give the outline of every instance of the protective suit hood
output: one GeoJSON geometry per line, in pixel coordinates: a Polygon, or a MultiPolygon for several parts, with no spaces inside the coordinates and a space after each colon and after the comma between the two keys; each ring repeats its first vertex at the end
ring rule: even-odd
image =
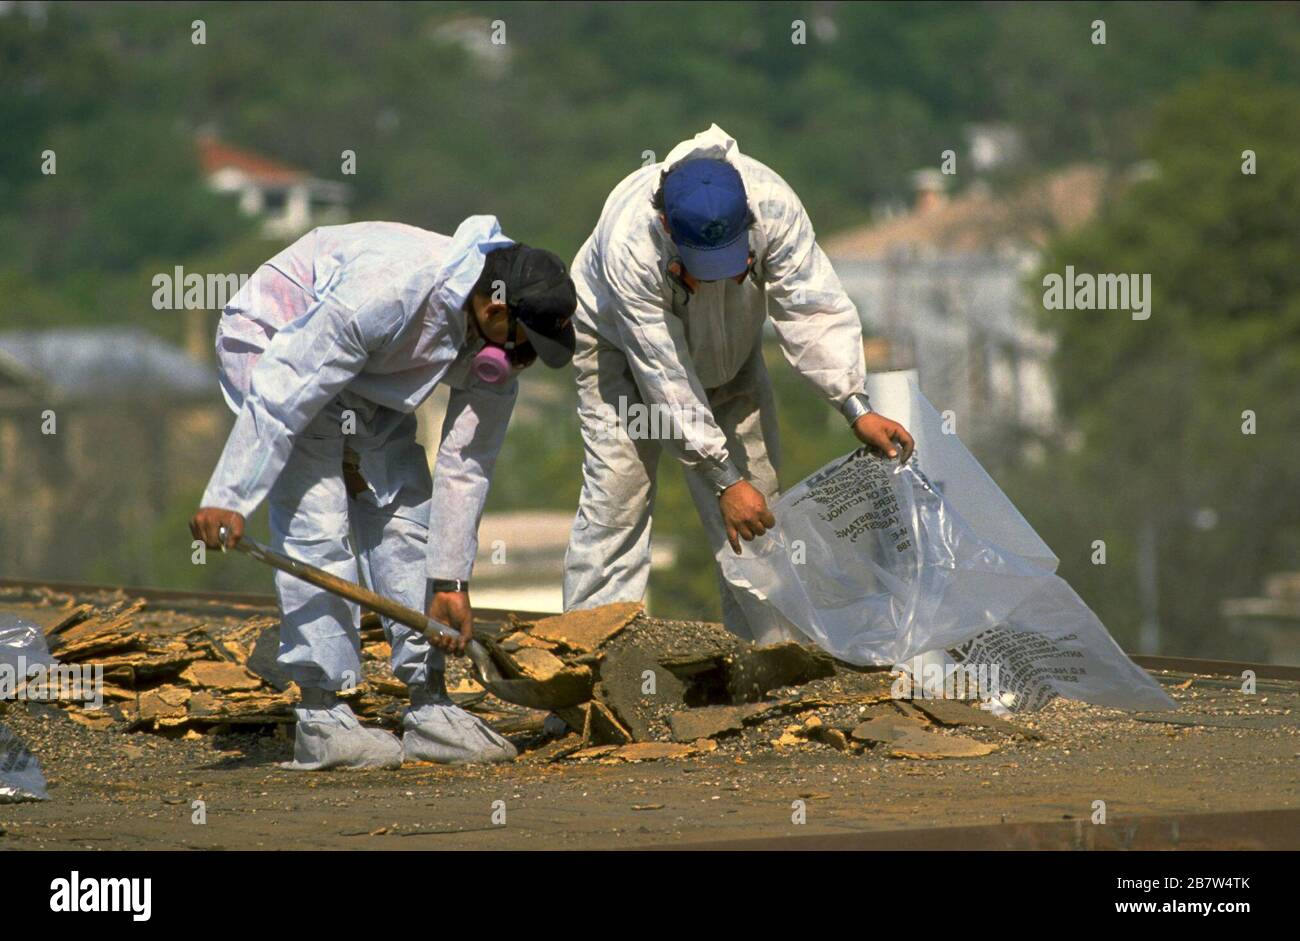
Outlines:
{"type": "Polygon", "coordinates": [[[734,164],[740,154],[737,143],[734,139],[716,124],[712,124],[708,129],[699,133],[692,138],[676,145],[666,156],[662,168],[665,172],[682,160],[703,158],[724,160],[734,164]]]}
{"type": "Polygon", "coordinates": [[[457,228],[447,249],[447,253],[430,298],[445,311],[461,310],[483,270],[487,254],[497,249],[513,245],[515,241],[505,236],[496,217],[489,215],[476,215],[465,218],[457,228]]]}

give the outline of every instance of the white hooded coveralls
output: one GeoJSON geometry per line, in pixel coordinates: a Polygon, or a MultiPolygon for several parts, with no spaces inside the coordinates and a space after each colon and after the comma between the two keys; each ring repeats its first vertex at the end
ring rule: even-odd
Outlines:
{"type": "MultiPolygon", "coordinates": [[[[773,397],[761,350],[763,325],[769,317],[785,359],[836,409],[865,387],[860,317],[819,245],[803,205],[788,184],[762,163],[740,154],[735,141],[716,125],[672,149],[663,162],[639,169],[624,179],[609,196],[593,233],[578,252],[571,269],[578,293],[576,367],[584,448],[583,487],[566,557],[564,598],[565,610],[643,598],[649,574],[651,518],[659,453],[664,444],[685,466],[688,486],[714,551],[730,551],[717,499],[721,489],[744,478],[772,501],[777,497],[778,446],[773,397]],[[728,160],[740,173],[755,222],[748,233],[754,264],[741,285],[730,280],[700,283],[693,295],[666,271],[678,254],[651,201],[664,171],[683,159],[702,157],[728,160]],[[646,404],[654,407],[659,436],[636,435],[628,418],[646,404]]],[[[732,594],[719,572],[725,621],[734,634],[766,642],[783,636],[779,623],[744,596],[732,594]]]]}
{"type": "MultiPolygon", "coordinates": [[[[263,499],[269,500],[272,547],[355,583],[360,573],[375,591],[420,611],[428,608],[427,578],[469,578],[477,548],[477,531],[493,469],[517,394],[517,380],[490,386],[473,379],[469,362],[484,342],[469,326],[464,304],[482,270],[486,253],[511,244],[492,215],[466,218],[451,238],[397,223],[367,222],[315,229],[260,267],[223,311],[216,342],[222,391],[238,416],[201,503],[250,515],[263,499]],[[452,388],[432,481],[423,448],[416,442],[414,410],[443,381],[452,388]],[[341,474],[345,445],[356,454],[369,490],[350,500],[341,474]]],[[[279,571],[274,578],[283,614],[279,664],[304,689],[342,690],[360,681],[359,612],[355,606],[279,571]]],[[[417,632],[385,620],[395,676],[419,689],[443,669],[443,655],[417,632]]]]}

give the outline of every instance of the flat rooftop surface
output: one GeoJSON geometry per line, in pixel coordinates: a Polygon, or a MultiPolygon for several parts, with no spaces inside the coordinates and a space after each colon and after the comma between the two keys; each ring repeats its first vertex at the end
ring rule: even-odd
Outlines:
{"type": "MultiPolygon", "coordinates": [[[[995,747],[980,757],[931,759],[893,757],[880,745],[845,750],[806,732],[821,720],[829,725],[893,705],[823,696],[829,706],[804,708],[715,739],[709,750],[661,760],[630,761],[606,753],[552,760],[538,714],[490,712],[491,720],[521,747],[521,758],[510,765],[483,767],[408,765],[397,771],[290,772],[277,766],[292,757],[291,726],[282,723],[133,730],[130,722],[84,724],[58,703],[11,701],[0,717],[38,757],[50,783],[50,801],[0,806],[0,849],[599,849],[730,844],[755,847],[1128,846],[1300,847],[1300,681],[1284,677],[1259,679],[1254,694],[1243,693],[1240,676],[1172,669],[1153,673],[1179,705],[1176,712],[1132,714],[1059,699],[1037,713],[1010,717],[1020,734],[994,728],[935,729],[995,747]],[[1093,824],[1099,801],[1104,802],[1107,823],[1093,824]]],[[[33,599],[11,591],[0,606],[45,625],[58,618],[79,598],[33,599]]],[[[165,623],[191,618],[237,625],[251,613],[193,614],[193,607],[154,599],[145,606],[165,623]]],[[[392,722],[391,706],[375,721],[392,722]]]]}

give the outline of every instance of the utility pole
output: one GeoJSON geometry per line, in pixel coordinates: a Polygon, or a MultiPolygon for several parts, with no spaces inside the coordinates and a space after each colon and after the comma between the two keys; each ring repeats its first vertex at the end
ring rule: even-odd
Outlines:
{"type": "Polygon", "coordinates": [[[1139,526],[1137,572],[1141,620],[1139,642],[1140,653],[1148,654],[1160,653],[1160,641],[1157,534],[1155,525],[1148,515],[1139,526]]]}

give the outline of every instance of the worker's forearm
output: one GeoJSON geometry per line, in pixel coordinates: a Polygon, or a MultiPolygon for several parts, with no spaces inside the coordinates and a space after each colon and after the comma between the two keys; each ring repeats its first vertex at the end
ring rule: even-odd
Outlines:
{"type": "Polygon", "coordinates": [[[458,476],[453,487],[446,465],[440,461],[436,472],[430,511],[429,536],[426,558],[426,574],[429,579],[468,581],[472,573],[478,546],[477,528],[480,522],[489,486],[488,477],[480,476],[476,479],[458,476]]]}
{"type": "Polygon", "coordinates": [[[292,434],[268,414],[250,401],[246,401],[231,432],[201,501],[201,506],[218,507],[235,511],[248,518],[267,495],[286,462],[292,447],[292,434]]]}
{"type": "Polygon", "coordinates": [[[469,580],[479,545],[477,533],[498,455],[502,446],[517,394],[517,384],[513,383],[508,390],[492,390],[475,385],[468,388],[452,388],[444,421],[444,429],[435,464],[432,496],[430,506],[430,534],[426,560],[426,571],[429,578],[469,580]]]}
{"type": "Polygon", "coordinates": [[[726,439],[710,409],[704,405],[695,405],[690,408],[694,420],[685,419],[671,429],[672,433],[663,443],[674,456],[688,468],[706,479],[716,494],[744,478],[730,456],[726,444],[726,439]]]}
{"type": "MultiPolygon", "coordinates": [[[[821,248],[813,243],[796,266],[775,265],[774,278],[768,289],[772,320],[783,354],[791,366],[818,390],[832,407],[843,410],[850,396],[864,393],[866,375],[861,322],[857,308],[850,299],[821,248]]],[[[795,227],[804,233],[796,242],[812,238],[811,228],[801,211],[795,227]]]]}

